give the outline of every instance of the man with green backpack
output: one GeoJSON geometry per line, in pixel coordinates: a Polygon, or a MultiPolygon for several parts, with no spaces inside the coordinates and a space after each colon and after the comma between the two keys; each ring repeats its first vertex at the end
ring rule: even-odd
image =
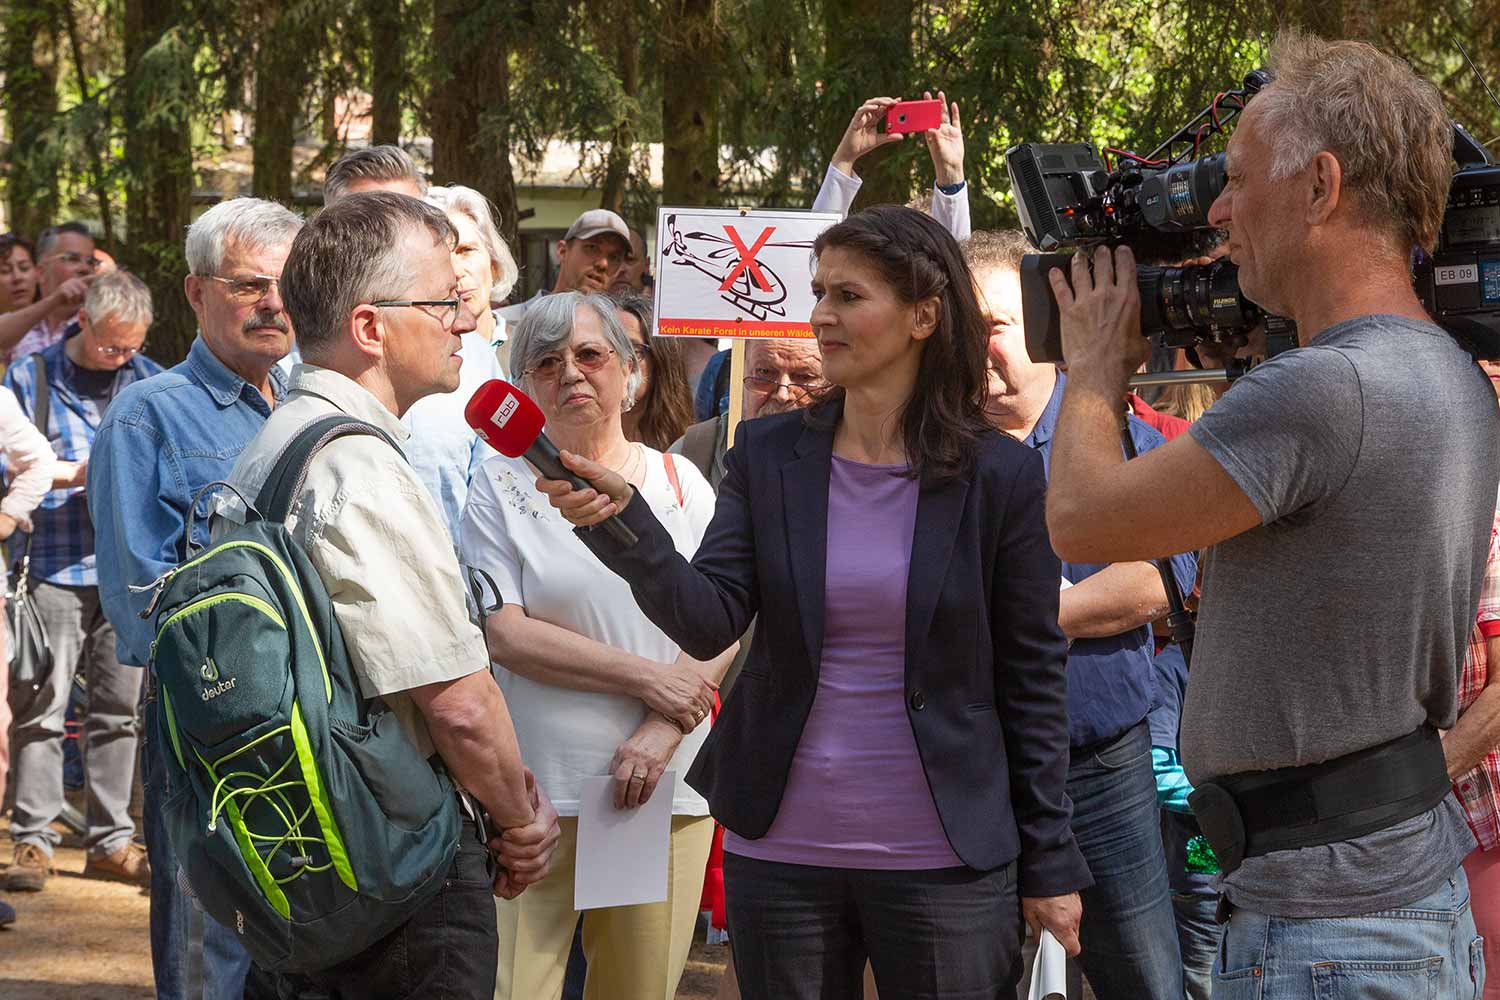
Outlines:
{"type": "Polygon", "coordinates": [[[473,323],[459,305],[449,254],[456,236],[443,213],[406,196],[377,193],[352,196],[326,209],[298,233],[280,282],[305,363],[294,369],[288,396],[242,453],[229,480],[240,499],[224,505],[210,548],[174,568],[155,601],[153,658],[171,781],[167,821],[187,880],[214,918],[237,930],[260,970],[275,974],[277,995],[490,997],[494,988],[497,941],[492,892],[511,897],[546,875],[558,834],[555,810],[522,764],[504,699],[489,672],[484,638],[468,615],[465,586],[439,509],[403,456],[401,414],[418,398],[457,387],[460,337],[473,323]]]}

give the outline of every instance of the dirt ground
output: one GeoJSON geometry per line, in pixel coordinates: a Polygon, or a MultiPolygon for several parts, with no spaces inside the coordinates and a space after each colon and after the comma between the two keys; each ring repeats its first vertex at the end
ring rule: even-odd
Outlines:
{"type": "MultiPolygon", "coordinates": [[[[149,896],[145,891],[128,885],[82,878],[85,857],[76,840],[68,837],[54,859],[58,871],[42,893],[0,893],[0,897],[18,910],[18,922],[0,931],[0,998],[7,1000],[145,1000],[153,996],[148,929],[149,896]]],[[[708,946],[700,940],[694,947],[678,993],[679,1000],[707,1000],[716,996],[728,946],[708,946]]],[[[8,821],[0,820],[0,875],[11,858],[12,848],[8,835],[8,821]]]]}

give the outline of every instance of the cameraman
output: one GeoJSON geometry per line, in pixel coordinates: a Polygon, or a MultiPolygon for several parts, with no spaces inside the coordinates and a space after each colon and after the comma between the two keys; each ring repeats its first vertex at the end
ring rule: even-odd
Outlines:
{"type": "Polygon", "coordinates": [[[1357,996],[1474,996],[1482,970],[1461,860],[1475,844],[1446,779],[1437,731],[1455,723],[1458,672],[1481,581],[1500,471],[1500,421],[1487,380],[1467,354],[1429,319],[1413,290],[1407,261],[1413,245],[1434,246],[1452,171],[1450,130],[1438,92],[1404,65],[1367,45],[1288,34],[1272,48],[1274,83],[1251,101],[1229,145],[1226,186],[1208,220],[1226,230],[1244,294],[1271,311],[1295,319],[1307,346],[1278,356],[1239,380],[1184,436],[1131,462],[1122,461],[1118,445],[1118,399],[1144,355],[1133,255],[1127,248],[1073,260],[1071,292],[1060,271],[1049,275],[1060,305],[1069,378],[1053,453],[1047,516],[1055,548],[1065,560],[1122,561],[1211,546],[1181,738],[1193,806],[1223,865],[1228,926],[1216,973],[1215,996],[1306,997],[1348,987],[1357,996]],[[1432,399],[1442,399],[1448,411],[1432,419],[1432,399]]]}

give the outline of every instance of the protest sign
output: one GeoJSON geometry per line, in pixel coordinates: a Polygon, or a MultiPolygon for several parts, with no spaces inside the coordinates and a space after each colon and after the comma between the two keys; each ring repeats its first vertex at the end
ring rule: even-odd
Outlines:
{"type": "Polygon", "coordinates": [[[782,210],[748,210],[664,207],[659,209],[655,277],[655,336],[719,338],[779,338],[812,336],[809,320],[814,304],[810,288],[813,243],[818,234],[841,219],[838,214],[782,210]]]}

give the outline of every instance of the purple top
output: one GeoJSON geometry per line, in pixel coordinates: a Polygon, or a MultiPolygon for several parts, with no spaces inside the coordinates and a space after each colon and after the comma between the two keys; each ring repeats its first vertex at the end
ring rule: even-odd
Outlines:
{"type": "Polygon", "coordinates": [[[763,839],[747,840],[726,831],[724,850],[746,857],[776,862],[839,868],[914,870],[963,866],[944,834],[906,712],[905,655],[906,594],[918,496],[918,481],[905,477],[906,466],[868,465],[833,456],[829,493],[825,595],[825,629],[817,693],[793,759],[777,816],[763,839]]]}

